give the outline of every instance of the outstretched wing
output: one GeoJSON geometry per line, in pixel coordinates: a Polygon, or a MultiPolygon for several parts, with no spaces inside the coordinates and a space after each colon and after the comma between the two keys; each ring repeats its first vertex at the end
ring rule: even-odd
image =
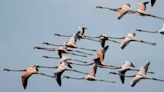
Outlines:
{"type": "Polygon", "coordinates": [[[123,71],[119,71],[119,75],[122,83],[124,84],[125,78],[125,76],[126,70],[121,70],[123,71]]]}
{"type": "Polygon", "coordinates": [[[131,84],[132,88],[133,87],[141,80],[137,78],[138,79],[133,80],[131,84]]]}
{"type": "Polygon", "coordinates": [[[61,80],[61,76],[64,71],[64,70],[60,71],[59,71],[55,73],[55,77],[58,84],[60,87],[62,85],[61,80]]]}
{"type": "Polygon", "coordinates": [[[22,77],[22,82],[24,89],[26,89],[29,77],[33,74],[29,73],[25,73],[22,77]]]}

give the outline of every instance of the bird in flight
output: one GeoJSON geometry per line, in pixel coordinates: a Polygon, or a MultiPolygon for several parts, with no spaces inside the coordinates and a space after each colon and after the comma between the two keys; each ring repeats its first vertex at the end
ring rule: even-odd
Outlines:
{"type": "Polygon", "coordinates": [[[92,54],[83,52],[76,50],[69,49],[65,44],[61,46],[60,46],[57,48],[51,48],[41,47],[37,46],[33,48],[36,49],[48,51],[57,51],[58,54],[61,59],[62,57],[62,55],[63,53],[70,54],[83,57],[88,57],[86,55],[94,55],[92,54]],[[82,54],[86,54],[84,55],[82,55],[74,53],[73,52],[81,53],[82,54]]]}
{"type": "MultiPolygon", "coordinates": [[[[109,74],[119,75],[119,76],[121,80],[122,84],[124,84],[125,78],[126,77],[134,77],[132,76],[125,75],[127,71],[139,71],[139,69],[134,69],[135,67],[133,63],[131,61],[127,60],[126,60],[124,64],[117,68],[115,69],[119,69],[117,74],[117,72],[109,72],[109,74]]],[[[154,72],[153,72],[149,72],[147,73],[154,74],[154,72]]]]}
{"type": "Polygon", "coordinates": [[[97,54],[97,58],[100,58],[101,65],[103,66],[107,65],[104,63],[105,54],[108,49],[109,46],[108,45],[104,47],[97,51],[96,56],[97,54]]]}
{"type": "Polygon", "coordinates": [[[105,46],[106,41],[109,41],[120,44],[121,43],[112,39],[119,39],[119,38],[108,36],[104,34],[99,35],[101,36],[94,36],[96,37],[91,36],[87,36],[87,39],[93,41],[100,42],[102,48],[106,47],[105,46]]]}
{"type": "Polygon", "coordinates": [[[72,79],[79,80],[83,80],[94,81],[98,81],[110,83],[115,83],[115,81],[109,81],[97,78],[96,79],[96,74],[98,65],[100,65],[100,58],[96,58],[92,61],[94,62],[89,66],[89,70],[88,74],[84,77],[80,78],[77,78],[68,76],[64,76],[63,78],[72,79]]]}
{"type": "MultiPolygon", "coordinates": [[[[22,80],[23,88],[26,89],[28,82],[28,80],[30,77],[31,76],[34,74],[36,74],[50,77],[54,78],[54,76],[48,75],[43,73],[39,73],[39,72],[38,68],[42,68],[42,66],[32,65],[27,68],[22,70],[17,70],[9,69],[5,68],[4,71],[8,71],[11,72],[9,71],[16,72],[24,72],[26,73],[22,75],[22,80]]],[[[44,66],[43,65],[43,67],[44,67],[44,66]]]]}
{"type": "Polygon", "coordinates": [[[59,86],[63,85],[62,84],[61,79],[62,74],[66,71],[71,71],[80,73],[84,74],[88,74],[87,73],[81,72],[77,70],[72,69],[72,67],[69,62],[66,61],[70,59],[70,57],[64,57],[57,66],[57,69],[55,73],[54,72],[55,78],[59,86]]]}
{"type": "Polygon", "coordinates": [[[119,20],[128,13],[134,13],[136,12],[131,9],[131,5],[128,3],[123,5],[119,8],[114,8],[116,9],[106,7],[98,6],[96,6],[96,8],[103,9],[107,9],[108,10],[117,12],[117,19],[119,19],[119,20]]]}
{"type": "MultiPolygon", "coordinates": [[[[84,35],[87,28],[87,27],[78,26],[78,31],[76,33],[75,32],[77,39],[81,40],[79,39],[85,39],[86,36],[84,35]]],[[[63,37],[72,37],[74,35],[65,35],[57,33],[55,33],[54,36],[63,37]]]]}
{"type": "Polygon", "coordinates": [[[148,63],[143,65],[144,66],[141,66],[139,71],[135,74],[133,79],[131,81],[131,86],[134,87],[140,80],[145,79],[159,81],[164,82],[164,80],[159,79],[151,77],[148,76],[147,73],[150,63],[149,61],[148,63]]]}
{"type": "Polygon", "coordinates": [[[156,45],[156,43],[149,42],[141,40],[139,40],[135,38],[136,34],[137,33],[129,33],[124,37],[122,37],[123,40],[120,45],[121,49],[123,49],[131,42],[138,42],[151,45],[156,45]]]}
{"type": "Polygon", "coordinates": [[[151,14],[147,13],[146,9],[146,5],[150,2],[149,1],[143,2],[142,2],[138,4],[139,8],[133,13],[136,14],[140,16],[144,16],[142,17],[146,16],[155,18],[164,20],[164,18],[156,16],[156,15],[151,14]]]}
{"type": "MultiPolygon", "coordinates": [[[[124,84],[125,78],[125,73],[130,70],[133,70],[132,67],[135,68],[135,67],[131,61],[125,61],[125,62],[120,68],[118,71],[118,74],[121,80],[122,84],[124,84]]],[[[108,74],[116,74],[112,72],[111,72],[108,74]]]]}

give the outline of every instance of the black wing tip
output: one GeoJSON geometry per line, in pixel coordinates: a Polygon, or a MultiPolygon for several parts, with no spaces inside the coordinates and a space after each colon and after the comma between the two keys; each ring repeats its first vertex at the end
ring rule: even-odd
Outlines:
{"type": "Polygon", "coordinates": [[[26,90],[26,87],[28,86],[23,85],[24,90],[26,90]]]}
{"type": "Polygon", "coordinates": [[[62,86],[61,79],[62,78],[57,75],[59,74],[54,73],[55,77],[57,82],[60,87],[62,86]]]}
{"type": "Polygon", "coordinates": [[[131,87],[134,87],[136,85],[132,84],[131,87]]]}
{"type": "Polygon", "coordinates": [[[117,17],[118,20],[121,20],[121,17],[117,17]]]}
{"type": "Polygon", "coordinates": [[[156,1],[157,0],[151,0],[151,6],[153,7],[156,1]]]}
{"type": "Polygon", "coordinates": [[[122,51],[125,47],[126,46],[121,46],[122,51]]]}
{"type": "Polygon", "coordinates": [[[22,82],[24,90],[27,88],[27,78],[25,81],[23,78],[25,77],[22,76],[22,82]]]}
{"type": "Polygon", "coordinates": [[[121,79],[122,84],[126,83],[125,82],[125,81],[121,79]]]}

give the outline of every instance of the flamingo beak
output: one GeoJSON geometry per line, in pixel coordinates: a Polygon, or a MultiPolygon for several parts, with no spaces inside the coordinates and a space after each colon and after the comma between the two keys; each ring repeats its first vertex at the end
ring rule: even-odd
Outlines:
{"type": "Polygon", "coordinates": [[[35,67],[40,68],[40,66],[36,65],[34,65],[35,67]]]}
{"type": "Polygon", "coordinates": [[[100,6],[96,6],[96,8],[103,8],[100,6]]]}
{"type": "Polygon", "coordinates": [[[83,27],[83,29],[87,29],[87,27],[83,27]]]}

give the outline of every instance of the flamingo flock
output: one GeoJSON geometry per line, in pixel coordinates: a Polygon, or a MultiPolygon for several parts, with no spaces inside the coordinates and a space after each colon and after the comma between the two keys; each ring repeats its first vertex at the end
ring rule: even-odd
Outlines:
{"type": "MultiPolygon", "coordinates": [[[[125,78],[132,78],[130,82],[130,86],[133,87],[140,81],[144,79],[152,80],[157,81],[164,82],[164,80],[152,77],[149,77],[148,74],[155,74],[155,73],[148,70],[150,63],[144,64],[138,69],[134,66],[133,62],[131,61],[126,60],[125,63],[120,66],[113,65],[107,64],[104,61],[107,56],[105,55],[110,47],[110,46],[105,42],[110,41],[119,45],[121,47],[118,49],[124,50],[126,46],[130,44],[132,42],[137,42],[133,44],[139,45],[141,45],[137,43],[142,43],[154,46],[156,45],[156,43],[143,40],[136,38],[137,31],[138,32],[157,33],[164,34],[164,23],[163,26],[160,30],[154,31],[149,31],[142,29],[136,29],[135,32],[131,32],[126,35],[122,37],[113,37],[109,36],[106,34],[99,34],[96,36],[85,35],[87,29],[89,28],[85,27],[79,26],[77,32],[71,35],[62,34],[58,33],[55,33],[54,36],[58,37],[62,37],[69,38],[60,44],[55,44],[47,42],[43,42],[42,44],[48,46],[54,46],[53,48],[38,46],[34,46],[33,50],[40,50],[54,52],[58,54],[57,56],[43,56],[43,58],[49,59],[53,59],[59,61],[57,65],[53,66],[48,66],[32,65],[24,69],[11,69],[5,68],[4,71],[11,72],[24,72],[26,73],[21,76],[22,80],[22,84],[24,89],[28,88],[27,87],[27,85],[33,85],[28,83],[28,79],[32,76],[39,75],[51,78],[53,78],[60,87],[64,84],[62,82],[64,78],[67,79],[71,79],[71,81],[76,80],[98,81],[108,83],[118,83],[114,80],[106,79],[99,78],[96,76],[98,71],[96,70],[104,68],[112,70],[112,72],[108,72],[109,78],[113,75],[118,75],[123,85],[125,82],[125,78]],[[98,49],[93,49],[79,46],[77,43],[85,39],[91,41],[97,42],[100,46],[100,48],[98,49]],[[39,69],[41,68],[50,69],[54,69],[54,73],[51,75],[44,73],[40,72],[39,69]],[[66,72],[71,72],[83,74],[85,76],[79,77],[78,77],[71,75],[64,75],[62,74],[66,72]],[[85,72],[80,70],[74,69],[74,66],[84,67],[88,67],[88,72],[85,72]],[[92,60],[85,61],[77,59],[79,57],[85,58],[90,57],[92,57],[92,60]],[[127,75],[126,72],[130,72],[131,71],[135,71],[137,72],[133,75],[127,75]],[[72,56],[76,57],[74,58],[70,57],[72,56]],[[68,56],[66,55],[71,54],[68,56]],[[122,41],[119,40],[122,39],[122,41]]],[[[120,21],[126,14],[135,14],[141,16],[147,16],[160,19],[164,19],[164,18],[156,16],[152,14],[147,13],[146,9],[146,5],[149,4],[149,1],[145,1],[147,2],[142,2],[137,5],[139,5],[139,9],[135,10],[132,9],[130,4],[128,3],[120,7],[115,9],[101,6],[96,6],[96,8],[101,9],[106,9],[117,12],[117,17],[120,21]]],[[[156,0],[151,0],[151,6],[153,7],[156,0]]]]}

